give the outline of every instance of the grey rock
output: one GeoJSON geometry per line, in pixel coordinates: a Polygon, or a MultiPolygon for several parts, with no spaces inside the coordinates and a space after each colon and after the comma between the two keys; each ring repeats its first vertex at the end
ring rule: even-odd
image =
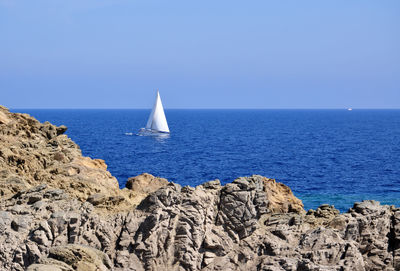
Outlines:
{"type": "Polygon", "coordinates": [[[78,201],[60,191],[54,193],[54,188],[32,189],[1,203],[0,224],[3,234],[0,238],[0,269],[13,270],[45,270],[76,270],[78,258],[94,257],[104,270],[313,270],[397,270],[400,262],[400,210],[371,201],[358,203],[348,213],[340,214],[333,206],[323,205],[314,211],[278,213],[269,209],[270,198],[264,193],[265,186],[253,177],[246,184],[243,179],[223,187],[216,183],[201,185],[194,188],[181,186],[171,183],[153,192],[137,207],[128,212],[101,214],[96,211],[91,203],[78,201]],[[97,253],[83,256],[85,252],[65,247],[75,244],[103,252],[101,257],[97,253]],[[29,198],[36,194],[41,200],[30,205],[29,198]],[[33,208],[40,202],[40,208],[33,208]],[[62,253],[56,252],[62,247],[62,253]]]}
{"type": "Polygon", "coordinates": [[[65,246],[55,247],[50,249],[49,254],[46,258],[42,258],[39,262],[39,264],[33,264],[26,270],[30,271],[41,270],[63,270],[67,271],[71,270],[94,271],[106,271],[112,269],[112,264],[110,260],[107,255],[100,251],[89,247],[78,245],[67,245],[65,246]]]}

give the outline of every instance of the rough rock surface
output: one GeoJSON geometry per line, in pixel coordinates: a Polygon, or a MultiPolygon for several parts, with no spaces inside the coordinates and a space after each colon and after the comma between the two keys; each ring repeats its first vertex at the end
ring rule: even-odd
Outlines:
{"type": "Polygon", "coordinates": [[[126,185],[126,188],[129,189],[146,194],[147,195],[150,193],[154,192],[160,188],[167,185],[169,183],[166,179],[157,177],[154,177],[153,175],[146,173],[144,173],[140,175],[135,177],[128,178],[126,185]]]}
{"type": "Polygon", "coordinates": [[[112,269],[112,264],[107,255],[101,251],[88,247],[80,245],[66,245],[64,246],[56,247],[52,247],[49,251],[48,257],[44,257],[39,259],[38,263],[30,265],[27,270],[28,271],[55,270],[71,270],[102,271],[106,271],[112,269]]]}
{"type": "Polygon", "coordinates": [[[25,114],[13,114],[0,107],[0,270],[205,270],[400,270],[400,209],[370,201],[356,203],[347,213],[341,214],[333,206],[323,205],[306,213],[300,200],[296,198],[288,187],[273,180],[260,176],[243,177],[223,186],[216,179],[196,187],[184,187],[146,174],[130,179],[128,188],[120,190],[116,181],[106,169],[104,161],[82,157],[78,146],[63,134],[67,128],[54,126],[48,123],[42,124],[25,114]]]}
{"type": "Polygon", "coordinates": [[[4,107],[0,107],[0,197],[5,198],[11,197],[17,192],[45,183],[54,188],[62,189],[81,201],[85,201],[91,196],[103,198],[103,202],[95,202],[101,207],[111,208],[116,205],[118,210],[127,206],[131,206],[131,192],[126,189],[120,190],[117,180],[107,170],[107,166],[103,160],[83,157],[78,146],[64,134],[68,128],[64,126],[55,126],[47,122],[41,123],[27,114],[11,113],[4,107]]]}
{"type": "Polygon", "coordinates": [[[168,184],[169,183],[166,179],[158,177],[152,175],[147,173],[142,174],[134,177],[128,178],[126,185],[126,189],[123,189],[129,191],[130,202],[137,205],[149,194],[168,184]]]}

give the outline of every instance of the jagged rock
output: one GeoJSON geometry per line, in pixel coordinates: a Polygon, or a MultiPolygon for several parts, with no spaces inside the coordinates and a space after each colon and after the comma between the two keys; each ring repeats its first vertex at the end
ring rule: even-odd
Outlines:
{"type": "Polygon", "coordinates": [[[0,124],[4,124],[6,125],[11,122],[11,119],[6,115],[8,114],[4,113],[8,111],[8,108],[1,106],[0,107],[0,124]]]}
{"type": "MultiPolygon", "coordinates": [[[[97,208],[120,211],[124,209],[129,209],[133,205],[137,205],[139,200],[135,198],[135,192],[120,190],[117,180],[107,171],[107,166],[103,160],[83,157],[78,146],[64,134],[68,128],[63,125],[57,127],[47,122],[41,123],[27,114],[11,113],[4,107],[0,107],[0,197],[5,198],[10,198],[18,192],[44,183],[54,188],[62,190],[81,201],[86,201],[89,196],[101,193],[109,197],[113,197],[113,201],[106,204],[97,204],[97,208]]],[[[32,196],[31,203],[41,200],[32,196]]]]}
{"type": "Polygon", "coordinates": [[[168,184],[169,183],[166,179],[157,177],[155,177],[152,175],[147,173],[143,173],[143,174],[128,179],[126,184],[126,188],[139,192],[147,194],[151,193],[168,184]]]}
{"type": "Polygon", "coordinates": [[[151,193],[154,192],[160,188],[165,186],[169,183],[166,179],[157,177],[147,173],[142,174],[135,177],[129,178],[124,189],[121,190],[125,197],[129,199],[132,204],[137,205],[145,198],[151,193]]]}
{"type": "Polygon", "coordinates": [[[239,178],[223,187],[217,179],[195,187],[183,187],[146,173],[128,180],[127,188],[119,189],[116,179],[109,173],[103,160],[82,157],[78,146],[65,135],[66,126],[57,127],[47,123],[42,124],[26,114],[12,114],[5,107],[0,108],[0,270],[135,270],[169,270],[173,271],[222,270],[400,270],[400,209],[370,201],[355,203],[348,213],[341,214],[333,206],[325,204],[316,209],[305,212],[301,201],[295,197],[288,187],[273,180],[257,175],[239,178]]]}
{"type": "Polygon", "coordinates": [[[220,211],[217,218],[218,222],[226,228],[228,232],[233,232],[238,233],[239,238],[246,237],[254,231],[258,220],[262,215],[269,213],[285,213],[289,212],[300,213],[304,213],[303,204],[299,199],[295,198],[290,189],[286,186],[273,180],[257,175],[246,178],[240,178],[222,188],[221,195],[220,211]]]}
{"type": "Polygon", "coordinates": [[[54,247],[50,249],[47,257],[40,260],[38,264],[33,264],[26,270],[30,271],[41,270],[62,270],[93,271],[106,271],[112,269],[112,264],[110,260],[106,254],[96,249],[80,245],[65,245],[67,246],[54,247]]]}
{"type": "Polygon", "coordinates": [[[40,270],[46,268],[56,270],[75,270],[71,261],[61,261],[51,255],[51,248],[55,246],[63,247],[71,243],[85,245],[104,252],[110,260],[110,266],[116,270],[337,270],[378,270],[384,268],[392,271],[398,263],[399,239],[398,230],[399,210],[373,202],[366,202],[358,204],[346,214],[340,214],[331,206],[322,206],[315,211],[307,214],[301,212],[277,213],[267,208],[267,201],[261,201],[254,196],[265,188],[250,176],[246,185],[244,177],[233,186],[222,186],[216,181],[206,183],[195,188],[185,187],[170,183],[149,195],[137,208],[127,213],[100,215],[90,202],[81,202],[62,191],[43,185],[21,192],[6,202],[1,200],[0,226],[5,238],[0,244],[0,261],[4,270],[22,270],[29,265],[31,270],[40,270]],[[256,210],[248,219],[257,223],[251,223],[245,235],[241,235],[243,227],[248,226],[239,219],[242,211],[225,216],[232,225],[237,221],[243,225],[238,228],[223,226],[217,217],[228,208],[221,203],[225,196],[236,194],[243,199],[250,197],[253,201],[249,208],[256,210]],[[16,232],[12,227],[12,221],[26,217],[30,218],[23,230],[16,232]],[[42,199],[32,204],[28,203],[33,194],[42,199]],[[341,221],[345,227],[339,227],[332,221],[341,221]],[[247,194],[240,193],[239,184],[247,194]],[[33,206],[41,201],[39,208],[33,206]]]}
{"type": "Polygon", "coordinates": [[[367,266],[374,266],[379,269],[383,269],[389,266],[393,266],[393,253],[396,248],[389,246],[394,240],[390,241],[390,237],[396,239],[393,235],[393,232],[395,225],[393,225],[394,216],[392,208],[388,206],[383,206],[375,201],[364,201],[360,203],[355,203],[353,208],[349,210],[349,212],[352,218],[349,222],[345,234],[345,238],[357,241],[359,245],[359,250],[363,256],[367,266]]]}

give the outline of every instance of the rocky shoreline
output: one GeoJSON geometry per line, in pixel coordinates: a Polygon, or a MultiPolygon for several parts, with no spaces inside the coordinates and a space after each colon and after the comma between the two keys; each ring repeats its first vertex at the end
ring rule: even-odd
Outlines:
{"type": "Polygon", "coordinates": [[[78,146],[64,134],[67,128],[63,126],[57,127],[47,122],[41,123],[26,114],[10,113],[6,107],[0,108],[0,270],[222,270],[400,270],[400,209],[373,201],[358,202],[346,213],[341,214],[331,205],[322,205],[316,210],[304,211],[302,201],[295,197],[289,187],[270,179],[260,176],[243,177],[223,186],[216,180],[194,187],[185,187],[145,173],[129,179],[125,189],[119,189],[117,180],[109,173],[103,160],[83,157],[78,146]]]}

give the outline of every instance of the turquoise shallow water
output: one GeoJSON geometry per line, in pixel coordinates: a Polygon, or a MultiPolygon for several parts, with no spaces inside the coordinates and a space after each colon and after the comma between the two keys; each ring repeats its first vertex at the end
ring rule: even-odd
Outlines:
{"type": "Polygon", "coordinates": [[[19,110],[12,111],[28,113],[42,121],[49,121],[55,124],[68,126],[67,134],[81,147],[84,155],[105,160],[112,174],[117,177],[121,186],[125,185],[127,178],[145,172],[164,177],[179,184],[194,186],[206,181],[218,178],[224,183],[229,182],[240,176],[258,174],[273,178],[291,187],[296,196],[302,199],[306,209],[315,208],[323,203],[329,203],[344,212],[356,201],[367,199],[374,199],[386,204],[400,205],[400,110],[196,110],[165,110],[172,135],[165,138],[143,137],[125,134],[134,133],[146,123],[150,110],[19,110]]]}

